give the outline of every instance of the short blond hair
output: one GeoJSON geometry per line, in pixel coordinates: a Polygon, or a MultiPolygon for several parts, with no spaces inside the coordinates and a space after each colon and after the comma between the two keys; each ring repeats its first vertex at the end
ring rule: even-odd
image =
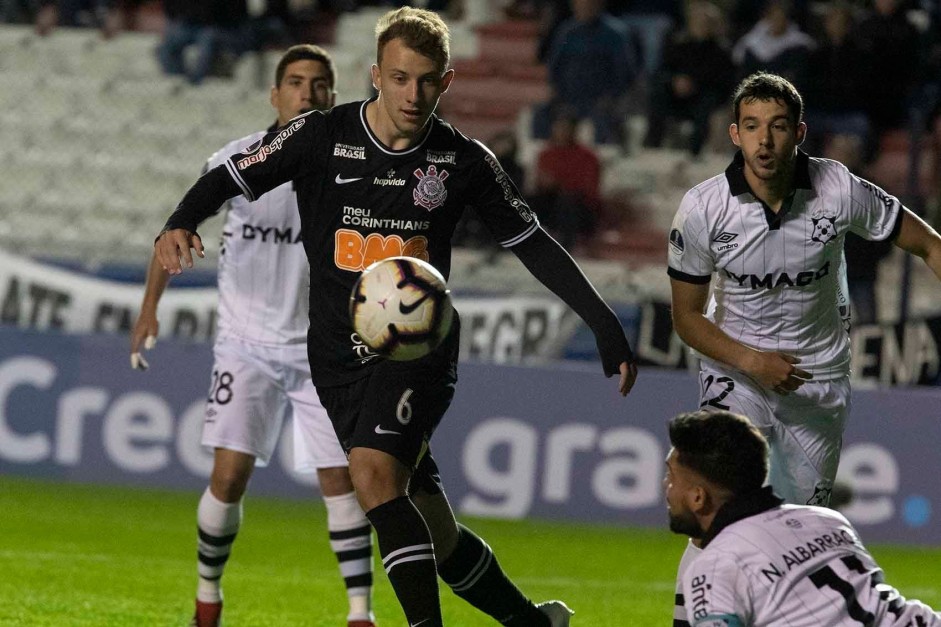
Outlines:
{"type": "Polygon", "coordinates": [[[381,65],[383,49],[387,43],[395,39],[401,39],[407,47],[431,59],[438,64],[442,73],[448,69],[450,58],[450,35],[448,27],[438,14],[428,10],[410,7],[403,7],[388,12],[379,19],[376,27],[377,49],[377,65],[381,65]]]}

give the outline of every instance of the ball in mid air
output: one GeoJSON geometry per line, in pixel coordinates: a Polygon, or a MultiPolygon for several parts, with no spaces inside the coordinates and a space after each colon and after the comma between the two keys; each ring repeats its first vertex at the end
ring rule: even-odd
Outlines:
{"type": "Polygon", "coordinates": [[[412,257],[398,256],[377,261],[365,269],[353,288],[350,299],[350,314],[354,330],[368,347],[374,351],[396,361],[409,361],[425,356],[436,348],[450,331],[453,315],[450,293],[442,275],[429,263],[412,257]]]}

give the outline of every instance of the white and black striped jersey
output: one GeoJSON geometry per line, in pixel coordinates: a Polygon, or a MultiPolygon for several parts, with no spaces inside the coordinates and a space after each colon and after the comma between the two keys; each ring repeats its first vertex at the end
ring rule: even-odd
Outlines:
{"type": "Polygon", "coordinates": [[[776,214],[752,193],[743,174],[744,157],[739,152],[725,173],[707,180],[687,192],[675,216],[669,240],[669,275],[674,279],[704,285],[717,275],[706,315],[732,338],[754,349],[788,352],[800,358],[800,367],[822,380],[844,377],[849,371],[849,339],[841,312],[845,314],[845,269],[842,244],[848,230],[872,241],[895,236],[900,225],[901,202],[878,187],[850,173],[846,167],[835,161],[809,157],[799,150],[795,168],[795,191],[776,214]]]}
{"type": "MultiPolygon", "coordinates": [[[[504,247],[512,247],[537,231],[539,222],[491,152],[433,115],[422,138],[408,149],[395,151],[384,146],[369,128],[364,115],[368,101],[337,106],[328,112],[316,111],[299,116],[249,149],[228,159],[223,165],[246,198],[252,200],[293,179],[300,213],[303,244],[310,264],[310,294],[308,347],[315,386],[338,385],[357,379],[374,358],[353,332],[348,311],[351,288],[363,269],[379,259],[399,255],[415,256],[434,265],[447,279],[450,270],[451,240],[454,228],[466,207],[473,207],[494,236],[504,247]]],[[[456,351],[457,323],[450,338],[438,351],[456,351]]]]}
{"type": "Polygon", "coordinates": [[[859,540],[855,530],[845,517],[833,510],[812,506],[780,505],[733,522],[721,528],[684,572],[682,584],[688,622],[693,627],[772,627],[941,627],[941,616],[919,601],[907,601],[883,580],[883,572],[859,540]]]}
{"type": "MultiPolygon", "coordinates": [[[[232,335],[251,342],[267,344],[295,344],[305,342],[308,328],[307,307],[309,284],[309,268],[301,242],[301,229],[296,195],[290,182],[279,186],[251,203],[241,195],[231,199],[222,207],[226,211],[218,273],[219,300],[218,311],[218,336],[232,335]]],[[[229,158],[258,143],[267,132],[261,131],[229,143],[207,161],[207,170],[222,164],[229,158]]]]}

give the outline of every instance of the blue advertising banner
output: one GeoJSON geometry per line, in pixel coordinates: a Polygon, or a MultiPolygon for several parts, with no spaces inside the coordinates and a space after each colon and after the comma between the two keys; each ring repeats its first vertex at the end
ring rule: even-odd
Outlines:
{"type": "MultiPolygon", "coordinates": [[[[665,423],[673,415],[696,407],[698,380],[686,371],[644,369],[630,397],[618,397],[615,380],[604,378],[595,363],[537,367],[462,363],[456,400],[437,433],[432,446],[453,505],[463,514],[505,518],[531,517],[655,526],[666,523],[661,483],[668,446],[665,423]]],[[[64,481],[203,489],[211,467],[211,454],[199,445],[212,354],[206,344],[162,340],[147,356],[152,368],[144,373],[130,369],[126,340],[112,335],[65,335],[0,328],[0,473],[52,478],[64,481]]],[[[941,390],[923,389],[857,390],[846,436],[840,478],[853,487],[856,498],[846,511],[866,540],[941,545],[941,481],[941,459],[936,450],[941,437],[941,390]]],[[[269,467],[254,474],[251,490],[255,493],[308,499],[317,488],[313,476],[294,474],[290,446],[283,441],[269,467]]]]}

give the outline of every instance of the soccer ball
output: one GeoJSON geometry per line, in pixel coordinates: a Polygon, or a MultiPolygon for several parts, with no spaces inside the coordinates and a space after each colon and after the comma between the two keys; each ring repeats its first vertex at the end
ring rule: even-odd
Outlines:
{"type": "Polygon", "coordinates": [[[412,257],[398,256],[380,260],[367,267],[354,285],[350,300],[350,315],[354,330],[369,348],[393,360],[406,361],[419,358],[433,351],[447,335],[451,327],[453,314],[449,290],[442,275],[428,263],[412,257]]]}

